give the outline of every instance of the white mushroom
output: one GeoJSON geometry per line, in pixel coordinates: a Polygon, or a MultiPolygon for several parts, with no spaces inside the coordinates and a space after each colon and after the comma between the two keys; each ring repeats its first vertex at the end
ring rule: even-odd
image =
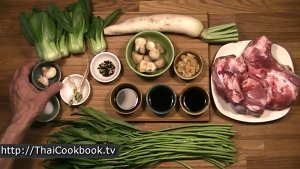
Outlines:
{"type": "Polygon", "coordinates": [[[159,50],[161,54],[164,53],[164,49],[160,43],[156,42],[155,44],[155,48],[159,50]]]}
{"type": "Polygon", "coordinates": [[[157,67],[155,63],[154,62],[150,62],[148,61],[147,63],[146,72],[151,73],[155,71],[156,69],[157,71],[157,67]]]}
{"type": "Polygon", "coordinates": [[[162,58],[158,59],[158,60],[154,62],[158,69],[161,69],[165,67],[166,66],[166,62],[164,58],[162,58]]]}
{"type": "Polygon", "coordinates": [[[154,48],[155,49],[150,50],[149,52],[149,56],[152,61],[155,61],[159,59],[161,55],[160,51],[154,48]]]}
{"type": "Polygon", "coordinates": [[[146,52],[145,46],[146,44],[146,39],[141,37],[139,37],[135,39],[135,51],[140,53],[143,54],[146,52]]]}
{"type": "Polygon", "coordinates": [[[147,62],[149,61],[143,60],[141,61],[139,62],[141,63],[139,63],[137,68],[139,72],[143,72],[142,73],[146,72],[147,62]]]}
{"type": "Polygon", "coordinates": [[[143,60],[139,63],[138,67],[138,71],[142,72],[143,73],[148,72],[146,73],[151,73],[155,71],[156,69],[157,71],[157,67],[154,62],[146,61],[147,60],[143,60]]]}
{"type": "Polygon", "coordinates": [[[135,64],[141,63],[140,62],[142,59],[143,61],[144,56],[138,53],[133,51],[132,54],[132,59],[135,64]]]}
{"type": "Polygon", "coordinates": [[[148,40],[146,44],[146,49],[150,51],[151,50],[155,48],[155,43],[152,41],[148,40]]]}
{"type": "Polygon", "coordinates": [[[152,60],[150,59],[149,55],[144,55],[144,56],[143,60],[150,61],[152,60]]]}

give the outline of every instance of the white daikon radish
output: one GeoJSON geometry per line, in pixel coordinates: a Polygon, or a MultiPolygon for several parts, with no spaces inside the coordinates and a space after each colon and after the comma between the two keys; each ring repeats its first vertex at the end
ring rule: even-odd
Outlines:
{"type": "Polygon", "coordinates": [[[109,26],[104,29],[104,34],[107,35],[118,35],[136,33],[145,30],[154,30],[164,32],[168,32],[179,33],[187,35],[193,37],[199,37],[204,28],[202,22],[195,18],[187,15],[173,14],[154,14],[154,15],[134,17],[124,21],[122,23],[109,26]]]}
{"type": "Polygon", "coordinates": [[[147,16],[141,16],[130,18],[120,23],[106,27],[104,30],[104,35],[120,35],[136,33],[147,30],[152,30],[162,32],[169,32],[187,35],[188,36],[201,38],[203,41],[211,43],[221,43],[234,41],[238,41],[238,31],[235,23],[226,24],[206,29],[201,21],[191,16],[178,14],[155,14],[147,16]]]}

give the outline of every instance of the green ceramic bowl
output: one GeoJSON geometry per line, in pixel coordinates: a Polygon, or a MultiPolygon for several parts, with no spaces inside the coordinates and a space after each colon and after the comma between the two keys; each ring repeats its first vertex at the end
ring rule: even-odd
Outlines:
{"type": "Polygon", "coordinates": [[[126,60],[128,64],[131,69],[132,70],[139,75],[145,77],[155,77],[160,75],[167,71],[170,67],[171,66],[174,59],[174,48],[172,43],[167,36],[160,32],[156,31],[142,31],[133,36],[129,41],[126,48],[126,60]],[[157,42],[161,44],[165,51],[162,57],[164,57],[164,58],[166,62],[166,66],[162,69],[157,70],[151,73],[142,73],[137,70],[137,65],[133,62],[132,57],[132,52],[134,49],[134,44],[135,40],[137,37],[141,37],[157,42]]]}

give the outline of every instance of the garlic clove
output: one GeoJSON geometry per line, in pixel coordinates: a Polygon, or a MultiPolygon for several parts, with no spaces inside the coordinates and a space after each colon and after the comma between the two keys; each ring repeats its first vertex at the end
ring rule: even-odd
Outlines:
{"type": "Polygon", "coordinates": [[[42,75],[44,76],[47,72],[49,69],[49,67],[42,67],[42,75]]]}
{"type": "Polygon", "coordinates": [[[57,70],[53,67],[44,67],[43,66],[42,71],[43,76],[49,79],[50,79],[56,76],[57,72],[57,70]]]}
{"type": "Polygon", "coordinates": [[[37,81],[46,87],[50,86],[49,85],[49,81],[48,78],[44,77],[39,77],[37,81]]]}

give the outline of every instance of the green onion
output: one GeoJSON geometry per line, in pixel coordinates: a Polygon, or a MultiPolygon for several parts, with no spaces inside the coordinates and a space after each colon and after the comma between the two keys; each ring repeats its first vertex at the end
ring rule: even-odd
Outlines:
{"type": "Polygon", "coordinates": [[[234,142],[230,139],[235,135],[231,125],[225,124],[192,124],[154,131],[145,131],[138,129],[132,125],[123,121],[111,117],[103,113],[87,107],[81,107],[80,111],[76,113],[81,118],[71,121],[58,121],[55,126],[61,128],[48,137],[48,143],[71,144],[104,144],[108,143],[120,145],[119,157],[112,159],[105,159],[101,158],[93,159],[72,158],[66,159],[52,159],[46,160],[45,167],[48,168],[64,167],[68,168],[105,169],[134,169],[152,167],[164,161],[174,161],[187,168],[191,169],[191,167],[180,160],[203,160],[209,162],[222,169],[235,161],[236,155],[236,148],[234,142]]]}
{"type": "Polygon", "coordinates": [[[203,41],[210,43],[225,43],[229,42],[238,41],[239,36],[237,27],[235,23],[229,23],[231,24],[226,24],[208,28],[209,29],[204,29],[200,36],[201,37],[203,41]]]}

